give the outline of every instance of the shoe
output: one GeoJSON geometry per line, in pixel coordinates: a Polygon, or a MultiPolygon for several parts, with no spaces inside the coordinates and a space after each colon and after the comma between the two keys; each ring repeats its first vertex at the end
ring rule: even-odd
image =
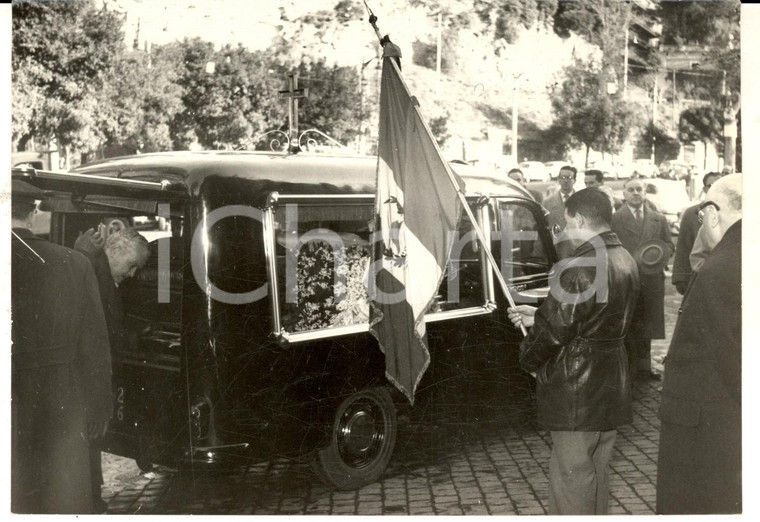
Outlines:
{"type": "Polygon", "coordinates": [[[649,372],[640,372],[636,374],[636,379],[643,381],[657,381],[661,380],[661,375],[655,372],[651,371],[649,372]]]}

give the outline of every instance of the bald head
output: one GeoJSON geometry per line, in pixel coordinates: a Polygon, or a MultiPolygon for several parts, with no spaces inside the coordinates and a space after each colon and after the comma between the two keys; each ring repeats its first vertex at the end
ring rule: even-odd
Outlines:
{"type": "Polygon", "coordinates": [[[731,174],[721,178],[714,182],[707,194],[708,199],[715,202],[721,206],[721,209],[725,209],[726,214],[738,214],[737,219],[741,218],[742,206],[742,174],[731,174]]]}
{"type": "Polygon", "coordinates": [[[709,238],[709,247],[714,248],[728,229],[742,217],[742,174],[732,174],[721,178],[714,183],[708,192],[703,208],[703,226],[709,238]]]}

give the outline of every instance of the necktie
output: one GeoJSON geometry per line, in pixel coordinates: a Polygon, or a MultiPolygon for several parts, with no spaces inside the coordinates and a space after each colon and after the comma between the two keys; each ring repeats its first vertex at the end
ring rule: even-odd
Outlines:
{"type": "Polygon", "coordinates": [[[642,216],[641,209],[636,209],[635,214],[636,221],[640,223],[642,220],[642,216]]]}

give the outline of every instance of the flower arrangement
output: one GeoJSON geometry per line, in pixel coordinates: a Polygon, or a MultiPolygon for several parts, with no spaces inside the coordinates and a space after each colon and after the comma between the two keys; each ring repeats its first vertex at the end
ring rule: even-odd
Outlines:
{"type": "Polygon", "coordinates": [[[369,253],[364,247],[357,245],[342,247],[335,252],[328,243],[314,241],[303,246],[298,254],[296,287],[297,302],[292,313],[285,315],[285,328],[294,331],[304,331],[325,328],[333,326],[346,326],[368,321],[369,301],[365,285],[365,276],[369,263],[369,253]],[[336,282],[336,271],[338,278],[336,282]]]}

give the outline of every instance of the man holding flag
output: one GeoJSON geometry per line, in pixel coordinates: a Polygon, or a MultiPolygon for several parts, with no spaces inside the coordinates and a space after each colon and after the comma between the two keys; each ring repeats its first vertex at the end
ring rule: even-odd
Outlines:
{"type": "Polygon", "coordinates": [[[566,233],[570,241],[578,245],[572,255],[554,266],[555,274],[550,281],[550,294],[539,308],[523,305],[509,309],[509,317],[514,324],[532,327],[520,347],[520,364],[524,370],[535,374],[538,421],[551,432],[552,448],[549,476],[549,514],[558,515],[606,514],[608,505],[608,467],[618,427],[632,422],[630,377],[624,338],[631,319],[639,288],[637,264],[611,230],[612,206],[605,193],[590,187],[574,194],[565,203],[566,233]]]}

